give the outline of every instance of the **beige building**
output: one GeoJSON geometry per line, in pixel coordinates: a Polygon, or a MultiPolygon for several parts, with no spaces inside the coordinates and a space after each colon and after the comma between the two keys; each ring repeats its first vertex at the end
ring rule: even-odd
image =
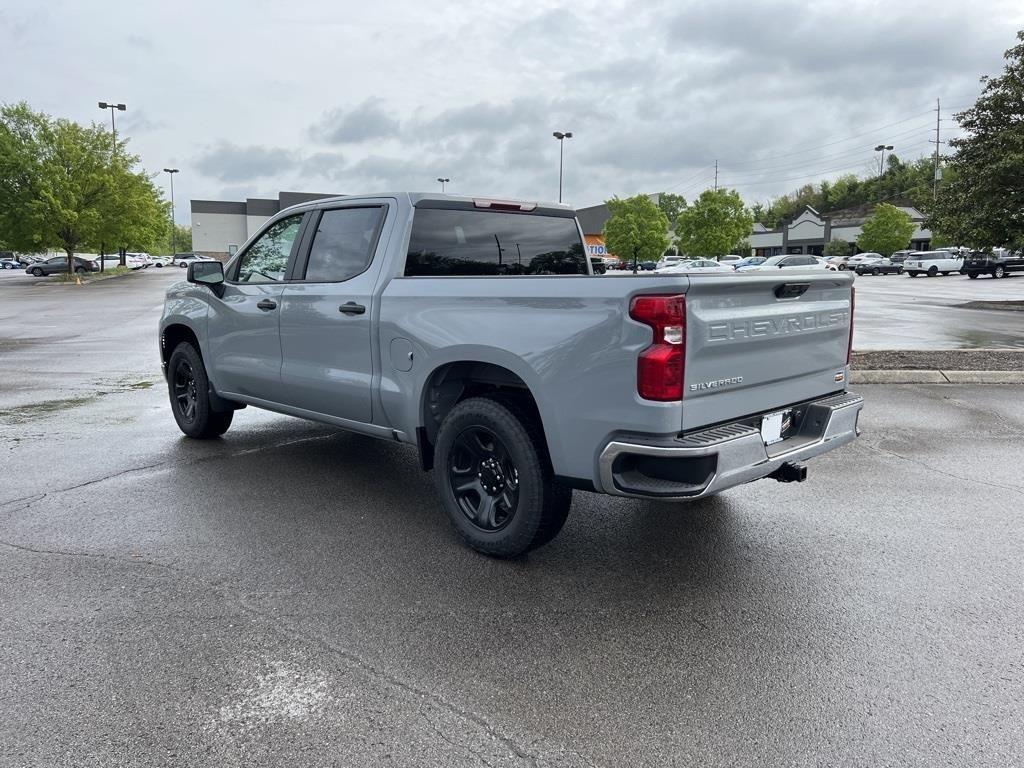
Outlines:
{"type": "MultiPolygon", "coordinates": [[[[839,239],[855,244],[864,223],[874,212],[873,204],[855,208],[840,210],[821,215],[810,205],[776,229],[768,229],[756,223],[749,240],[754,256],[771,256],[781,254],[806,254],[821,255],[826,243],[839,239]]],[[[924,227],[924,214],[913,206],[895,206],[910,216],[915,225],[915,230],[907,247],[914,250],[929,250],[932,232],[924,227]]]]}
{"type": "Polygon", "coordinates": [[[227,201],[191,200],[192,243],[194,252],[226,260],[266,221],[281,210],[300,203],[337,195],[317,193],[281,192],[277,199],[250,198],[243,202],[227,201]]]}

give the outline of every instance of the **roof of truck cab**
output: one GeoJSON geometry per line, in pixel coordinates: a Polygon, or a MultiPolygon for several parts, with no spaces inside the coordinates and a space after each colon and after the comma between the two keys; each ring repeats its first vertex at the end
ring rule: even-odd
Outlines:
{"type": "Polygon", "coordinates": [[[358,194],[321,198],[300,203],[283,210],[310,210],[328,206],[340,202],[351,202],[366,199],[397,198],[407,198],[413,207],[426,203],[463,203],[471,205],[478,201],[486,201],[535,205],[536,209],[529,212],[540,213],[547,211],[557,211],[563,214],[567,211],[574,211],[573,207],[567,204],[548,201],[523,199],[506,197],[474,196],[467,196],[421,192],[383,192],[379,193],[358,194]]]}

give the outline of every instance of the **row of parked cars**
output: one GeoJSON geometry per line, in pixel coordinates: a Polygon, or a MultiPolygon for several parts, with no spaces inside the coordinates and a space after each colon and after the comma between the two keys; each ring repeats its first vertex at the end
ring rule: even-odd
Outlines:
{"type": "MultiPolygon", "coordinates": [[[[1024,271],[1024,251],[1011,252],[1005,249],[995,249],[990,253],[954,248],[929,251],[897,251],[887,258],[879,253],[867,252],[854,255],[825,258],[807,254],[783,254],[770,257],[759,256],[743,258],[737,255],[727,255],[716,259],[671,255],[667,255],[657,262],[644,262],[638,265],[639,269],[661,273],[736,272],[793,268],[816,270],[852,271],[859,275],[906,274],[910,277],[945,275],[953,273],[964,274],[973,279],[983,275],[999,278],[1008,277],[1012,271],[1024,271]]],[[[631,269],[631,264],[610,260],[601,265],[607,269],[631,269]]],[[[606,269],[595,266],[595,272],[603,273],[606,269]]]]}
{"type": "MultiPolygon", "coordinates": [[[[12,253],[0,261],[0,268],[7,270],[23,269],[28,274],[39,277],[66,272],[68,264],[66,256],[43,257],[30,255],[16,255],[12,253]]],[[[185,253],[174,256],[152,256],[147,253],[128,253],[125,257],[125,265],[134,270],[144,269],[153,266],[159,268],[167,266],[187,267],[189,263],[199,260],[211,260],[209,257],[194,253],[185,253]]],[[[121,262],[118,254],[109,254],[98,258],[74,257],[74,271],[79,274],[94,272],[119,266],[121,262]]]]}

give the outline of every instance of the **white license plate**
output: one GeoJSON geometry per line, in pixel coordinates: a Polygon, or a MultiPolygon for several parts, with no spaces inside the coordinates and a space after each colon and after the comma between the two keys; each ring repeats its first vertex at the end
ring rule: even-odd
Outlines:
{"type": "Polygon", "coordinates": [[[783,424],[789,412],[790,411],[781,411],[775,413],[769,414],[762,417],[761,428],[761,435],[765,445],[770,445],[782,441],[783,424]]]}

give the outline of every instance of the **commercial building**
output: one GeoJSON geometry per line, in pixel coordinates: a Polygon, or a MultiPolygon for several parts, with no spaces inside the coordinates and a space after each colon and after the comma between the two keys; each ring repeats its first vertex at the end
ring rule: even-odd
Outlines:
{"type": "Polygon", "coordinates": [[[191,218],[193,251],[223,260],[229,257],[266,221],[281,210],[300,203],[337,195],[318,193],[280,192],[277,199],[252,198],[239,202],[231,201],[191,200],[191,218]]]}
{"type": "MultiPolygon", "coordinates": [[[[755,224],[749,240],[754,256],[771,256],[781,254],[806,254],[821,255],[825,245],[832,240],[843,240],[855,244],[865,222],[874,212],[874,205],[867,205],[821,214],[809,205],[775,229],[769,229],[760,224],[755,224]]],[[[914,207],[907,205],[895,206],[910,216],[916,226],[908,247],[914,250],[929,250],[932,232],[924,227],[924,214],[914,207]]]]}

